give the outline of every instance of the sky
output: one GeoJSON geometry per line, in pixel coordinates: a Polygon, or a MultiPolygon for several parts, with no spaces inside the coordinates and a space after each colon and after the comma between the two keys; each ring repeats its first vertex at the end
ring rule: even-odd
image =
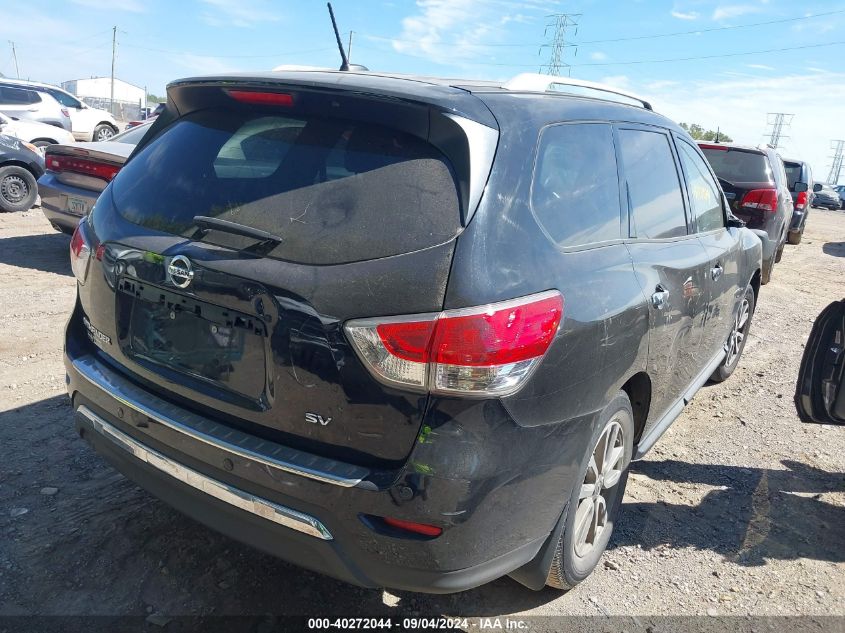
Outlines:
{"type": "MultiPolygon", "coordinates": [[[[546,29],[552,13],[580,14],[577,27],[567,28],[564,56],[572,77],[608,83],[648,97],[657,111],[675,120],[723,130],[739,142],[756,145],[767,140],[767,114],[775,111],[794,114],[780,153],[812,163],[818,181],[828,178],[832,139],[845,138],[845,0],[333,0],[333,6],[345,41],[354,30],[351,59],[373,70],[466,78],[505,79],[522,72],[537,72],[549,58],[552,29],[546,29]]],[[[162,95],[168,82],[181,77],[234,71],[267,70],[284,63],[337,68],[339,58],[324,1],[311,0],[0,0],[0,73],[14,78],[16,71],[9,41],[15,42],[20,77],[53,83],[110,73],[113,26],[117,26],[116,77],[162,95]]]]}

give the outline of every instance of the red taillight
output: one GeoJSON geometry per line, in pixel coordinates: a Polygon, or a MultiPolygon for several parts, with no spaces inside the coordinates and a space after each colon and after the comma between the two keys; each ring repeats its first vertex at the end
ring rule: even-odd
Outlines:
{"type": "Polygon", "coordinates": [[[795,203],[795,209],[802,210],[806,208],[808,201],[808,193],[805,191],[803,191],[798,193],[795,203]]]}
{"type": "Polygon", "coordinates": [[[84,284],[86,279],[91,256],[91,249],[89,244],[85,237],[83,226],[84,220],[75,228],[70,244],[70,259],[72,271],[80,284],[84,284]]]}
{"type": "Polygon", "coordinates": [[[517,390],[546,353],[558,330],[563,314],[563,298],[556,290],[520,299],[474,308],[445,311],[437,314],[352,321],[346,325],[346,331],[369,370],[383,382],[420,390],[469,395],[507,395],[517,390]]]}
{"type": "Polygon", "coordinates": [[[723,145],[703,144],[699,143],[699,147],[703,150],[704,149],[726,151],[730,148],[723,145]]]}
{"type": "Polygon", "coordinates": [[[776,211],[778,206],[777,193],[776,189],[760,189],[752,190],[745,194],[740,202],[740,206],[747,209],[757,209],[770,212],[776,211]]]}
{"type": "Polygon", "coordinates": [[[443,531],[441,527],[419,523],[388,517],[383,518],[384,523],[392,527],[399,529],[426,536],[433,537],[439,536],[443,531]]]}
{"type": "Polygon", "coordinates": [[[61,111],[63,115],[69,118],[70,118],[69,110],[66,108],[61,108],[61,111]]]}
{"type": "Polygon", "coordinates": [[[264,105],[290,107],[293,105],[293,98],[291,94],[285,93],[281,93],[245,90],[231,90],[225,90],[230,97],[240,102],[256,105],[264,105]]]}
{"type": "Polygon", "coordinates": [[[534,302],[481,311],[470,310],[468,314],[454,313],[454,317],[447,313],[438,320],[432,347],[432,361],[439,363],[467,366],[485,366],[515,363],[543,355],[548,348],[557,330],[562,312],[562,298],[559,293],[551,297],[534,302]]]}
{"type": "Polygon", "coordinates": [[[114,178],[119,171],[120,167],[106,163],[84,158],[52,153],[48,152],[45,158],[45,163],[47,170],[58,173],[65,172],[71,172],[91,176],[109,182],[114,178]]]}

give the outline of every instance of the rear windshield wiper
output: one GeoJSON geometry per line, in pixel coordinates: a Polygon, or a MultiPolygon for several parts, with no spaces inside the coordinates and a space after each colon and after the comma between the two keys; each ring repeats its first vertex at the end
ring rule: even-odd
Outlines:
{"type": "Polygon", "coordinates": [[[194,216],[192,221],[198,228],[191,239],[201,239],[211,230],[217,231],[259,240],[257,243],[241,250],[256,252],[263,254],[282,243],[283,238],[263,230],[234,222],[217,218],[205,216],[194,216]]]}

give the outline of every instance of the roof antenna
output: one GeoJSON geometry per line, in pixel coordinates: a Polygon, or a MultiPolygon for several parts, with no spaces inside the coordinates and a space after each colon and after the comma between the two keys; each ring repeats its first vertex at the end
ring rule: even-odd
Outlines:
{"type": "Polygon", "coordinates": [[[340,54],[342,59],[342,63],[339,69],[341,71],[349,71],[349,66],[348,61],[341,39],[335,18],[331,3],[327,1],[327,5],[340,54]]]}
{"type": "Polygon", "coordinates": [[[340,71],[361,70],[365,71],[369,69],[362,65],[354,64],[350,65],[344,48],[341,39],[333,11],[331,3],[327,1],[327,5],[340,54],[342,59],[342,63],[339,69],[340,71]]]}

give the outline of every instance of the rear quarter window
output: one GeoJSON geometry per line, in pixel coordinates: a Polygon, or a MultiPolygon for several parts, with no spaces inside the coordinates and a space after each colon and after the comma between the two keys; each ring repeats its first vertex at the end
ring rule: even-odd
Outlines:
{"type": "Polygon", "coordinates": [[[531,205],[535,216],[550,238],[560,246],[571,247],[606,241],[620,238],[621,213],[617,166],[611,125],[570,123],[551,126],[542,131],[532,185],[531,205]]]}
{"type": "MultiPolygon", "coordinates": [[[[193,216],[211,216],[270,232],[283,240],[268,256],[301,263],[332,264],[381,258],[434,246],[454,238],[461,226],[459,194],[450,164],[438,150],[421,139],[390,128],[346,120],[257,114],[253,111],[213,110],[200,111],[178,120],[148,144],[121,170],[112,187],[117,211],[127,219],[145,227],[189,237],[196,233],[193,216]]],[[[211,230],[202,240],[235,248],[244,248],[256,240],[211,230]]]]}

